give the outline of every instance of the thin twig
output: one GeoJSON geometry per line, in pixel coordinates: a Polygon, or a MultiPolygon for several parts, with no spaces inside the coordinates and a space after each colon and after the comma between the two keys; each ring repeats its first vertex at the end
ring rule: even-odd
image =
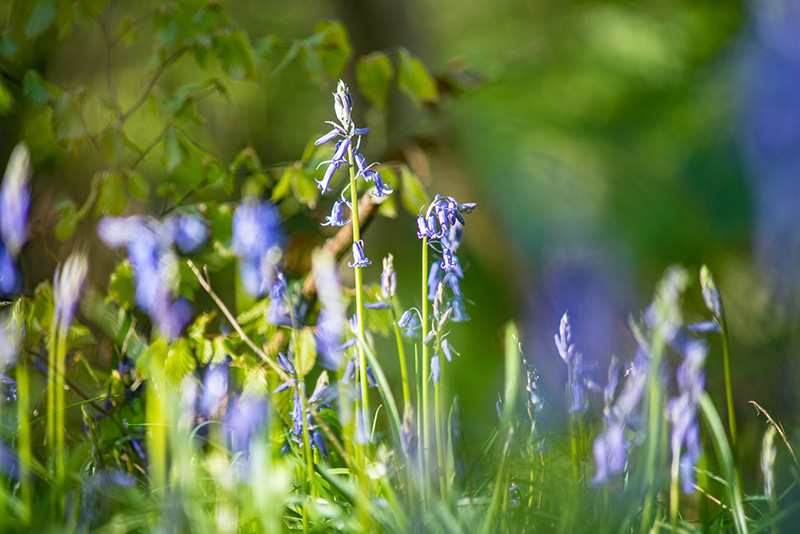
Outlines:
{"type": "Polygon", "coordinates": [[[257,345],[244,331],[228,308],[212,288],[209,281],[203,275],[191,259],[185,261],[194,274],[201,286],[208,294],[240,337],[250,349],[266,363],[284,380],[290,380],[290,378],[284,370],[257,345]]]}
{"type": "Polygon", "coordinates": [[[181,47],[174,52],[163,61],[159,66],[142,94],[136,102],[126,111],[119,116],[119,123],[122,124],[126,122],[146,101],[151,92],[161,76],[171,64],[177,61],[186,51],[186,47],[181,47]]]}
{"type": "Polygon", "coordinates": [[[786,435],[782,426],[773,419],[770,415],[759,403],[754,400],[750,400],[749,403],[754,406],[757,412],[762,413],[767,419],[770,424],[774,427],[781,437],[789,451],[793,459],[796,466],[800,469],[800,463],[786,435]]]}

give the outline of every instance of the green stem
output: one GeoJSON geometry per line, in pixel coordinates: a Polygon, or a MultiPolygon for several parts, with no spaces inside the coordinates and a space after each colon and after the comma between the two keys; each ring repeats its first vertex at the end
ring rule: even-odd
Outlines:
{"type": "Polygon", "coordinates": [[[67,327],[58,327],[56,358],[55,379],[55,436],[56,455],[55,460],[55,471],[57,486],[61,486],[65,478],[65,461],[64,442],[65,428],[64,424],[65,416],[65,399],[64,382],[66,370],[65,366],[67,343],[67,327]]]}
{"type": "Polygon", "coordinates": [[[655,502],[655,482],[661,430],[662,406],[662,393],[659,381],[660,364],[664,345],[659,331],[653,337],[651,359],[649,366],[648,381],[647,421],[648,427],[643,489],[645,493],[641,527],[642,532],[648,532],[653,521],[655,502]]]}
{"type": "MultiPolygon", "coordinates": [[[[306,415],[306,401],[304,379],[299,375],[300,365],[299,352],[296,346],[296,336],[293,328],[292,336],[295,341],[295,368],[298,372],[295,385],[301,406],[301,412],[303,419],[302,434],[307,480],[310,495],[314,496],[314,472],[313,459],[306,415]]],[[[309,524],[305,505],[302,510],[303,531],[308,533],[309,524]]]]}
{"type": "MultiPolygon", "coordinates": [[[[348,158],[352,220],[352,235],[354,243],[360,240],[360,227],[358,201],[358,194],[355,170],[355,165],[352,144],[348,148],[348,158]]],[[[359,377],[361,397],[362,421],[364,425],[370,422],[369,411],[367,368],[366,358],[363,347],[359,344],[358,348],[359,366],[359,377]]],[[[357,266],[354,269],[356,300],[356,310],[358,334],[361,339],[365,339],[364,302],[362,275],[362,268],[357,266]]]]}
{"type": "Polygon", "coordinates": [[[724,311],[724,308],[721,312],[720,323],[722,334],[723,364],[724,368],[724,377],[727,412],[731,445],[735,456],[737,445],[737,432],[733,398],[733,391],[728,329],[724,311]]]}
{"type": "Polygon", "coordinates": [[[670,495],[669,502],[670,524],[674,526],[676,525],[679,506],[679,455],[673,455],[670,474],[670,495]]]}
{"type": "Polygon", "coordinates": [[[397,324],[399,312],[399,306],[396,297],[392,297],[392,310],[393,326],[397,348],[401,374],[402,388],[404,407],[404,415],[411,407],[411,392],[410,388],[405,350],[400,329],[397,324]]]}
{"type": "Polygon", "coordinates": [[[55,427],[56,423],[55,406],[55,383],[56,361],[57,343],[58,331],[55,317],[53,317],[50,332],[50,337],[48,345],[47,382],[47,446],[49,450],[50,461],[53,461],[55,456],[55,427]]]}
{"type": "Polygon", "coordinates": [[[430,412],[429,408],[430,400],[430,388],[428,382],[430,360],[429,355],[429,350],[426,341],[429,326],[428,322],[428,302],[427,297],[428,275],[428,241],[426,236],[422,240],[422,262],[421,305],[422,325],[421,342],[422,346],[421,365],[421,377],[422,405],[421,409],[422,413],[422,425],[423,447],[422,454],[426,480],[428,475],[430,460],[431,439],[430,432],[430,412]]]}
{"type": "Polygon", "coordinates": [[[23,505],[23,523],[28,525],[31,515],[31,501],[30,468],[32,461],[29,408],[29,377],[26,360],[21,356],[16,368],[17,389],[18,437],[18,444],[20,465],[19,470],[20,491],[23,505]]]}

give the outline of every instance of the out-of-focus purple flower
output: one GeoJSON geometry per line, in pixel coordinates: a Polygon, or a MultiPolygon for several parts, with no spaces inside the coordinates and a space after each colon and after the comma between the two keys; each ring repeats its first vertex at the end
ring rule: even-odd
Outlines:
{"type": "Polygon", "coordinates": [[[346,307],[343,301],[341,289],[337,275],[335,261],[331,254],[323,250],[315,253],[312,259],[312,269],[320,304],[320,311],[317,322],[317,332],[316,332],[321,364],[328,369],[338,370],[342,363],[342,356],[340,346],[346,323],[346,307]]]}
{"type": "Polygon", "coordinates": [[[20,290],[21,284],[20,276],[14,263],[14,259],[0,240],[0,296],[4,296],[16,294],[20,290]]]}
{"type": "Polygon", "coordinates": [[[452,352],[456,352],[450,347],[449,340],[445,338],[441,343],[441,350],[448,362],[452,362],[452,352]]]}
{"type": "Polygon", "coordinates": [[[226,365],[220,364],[209,366],[206,370],[203,382],[203,390],[200,399],[200,410],[206,416],[211,416],[218,408],[228,393],[228,370],[226,365]]]}
{"type": "Polygon", "coordinates": [[[205,242],[208,236],[208,231],[203,221],[198,217],[191,215],[179,215],[170,219],[167,223],[172,227],[173,233],[173,240],[179,250],[184,253],[192,253],[201,247],[205,242]]]}
{"type": "Polygon", "coordinates": [[[433,383],[438,384],[440,377],[440,359],[437,353],[432,357],[430,362],[431,376],[433,383]]]}
{"type": "Polygon", "coordinates": [[[327,192],[330,187],[330,184],[334,175],[340,166],[345,163],[341,160],[332,160],[328,165],[322,179],[320,180],[314,180],[323,195],[327,192]]]}
{"type": "MultiPolygon", "coordinates": [[[[7,402],[13,402],[17,400],[17,385],[15,380],[0,371],[0,399],[4,400],[7,402]]],[[[2,369],[2,361],[0,361],[0,369],[2,369]]]]}
{"type": "Polygon", "coordinates": [[[393,257],[391,253],[382,259],[381,288],[382,297],[388,300],[394,297],[396,293],[397,276],[393,264],[393,257]]]}
{"type": "Polygon", "coordinates": [[[230,449],[233,453],[247,453],[251,448],[253,442],[268,426],[269,407],[266,399],[259,396],[246,394],[240,396],[230,408],[226,416],[225,427],[230,449]]]}
{"type": "Polygon", "coordinates": [[[421,327],[419,315],[415,309],[409,309],[404,312],[396,324],[402,329],[404,337],[415,337],[421,327]]]}
{"type": "Polygon", "coordinates": [[[55,273],[53,286],[56,314],[56,319],[62,328],[66,328],[71,324],[83,284],[88,271],[88,263],[85,253],[72,253],[63,266],[58,268],[55,273]]]}
{"type": "Polygon", "coordinates": [[[694,467],[700,455],[699,432],[697,417],[697,407],[704,388],[704,374],[702,370],[707,353],[707,348],[705,344],[699,341],[693,341],[687,345],[684,359],[677,371],[677,380],[679,395],[668,402],[668,416],[672,426],[671,439],[671,449],[673,460],[679,459],[680,463],[682,488],[685,493],[692,493],[694,489],[694,467]]]}
{"type": "Polygon", "coordinates": [[[616,356],[612,356],[609,366],[608,371],[607,383],[603,391],[604,404],[606,413],[609,411],[617,389],[620,371],[620,364],[619,360],[616,356]]]}
{"type": "Polygon", "coordinates": [[[336,200],[333,205],[330,214],[322,223],[323,226],[333,226],[340,227],[349,223],[349,219],[346,219],[344,215],[344,210],[345,206],[350,207],[347,203],[342,200],[336,200]]]}
{"type": "Polygon", "coordinates": [[[233,217],[233,227],[232,248],[240,259],[240,273],[245,289],[254,296],[260,296],[264,294],[272,282],[276,267],[280,259],[284,238],[281,228],[279,215],[276,208],[268,202],[251,199],[246,199],[236,210],[233,217]]]}
{"type": "Polygon", "coordinates": [[[567,387],[569,402],[569,413],[583,413],[588,407],[588,401],[585,391],[585,386],[582,354],[578,351],[572,341],[571,328],[568,315],[565,311],[561,319],[558,332],[554,337],[555,344],[557,348],[559,355],[567,366],[568,372],[567,387]]]}
{"type": "Polygon", "coordinates": [[[352,268],[363,268],[371,264],[371,262],[367,257],[364,252],[363,246],[364,248],[363,240],[357,240],[352,245],[352,249],[353,261],[347,264],[352,268]]]}
{"type": "Polygon", "coordinates": [[[450,300],[450,305],[452,312],[450,319],[453,322],[465,322],[470,320],[470,315],[466,311],[463,298],[457,297],[450,300]]]}
{"type": "Polygon", "coordinates": [[[267,314],[267,321],[272,324],[277,325],[287,325],[291,324],[290,304],[287,300],[287,294],[288,286],[285,277],[282,272],[278,271],[275,275],[269,292],[270,298],[270,302],[267,314]]]}
{"type": "Polygon", "coordinates": [[[687,325],[687,329],[691,332],[697,334],[707,334],[719,332],[721,331],[719,324],[715,321],[703,321],[687,325]]]}
{"type": "Polygon", "coordinates": [[[12,257],[16,257],[27,238],[27,222],[30,203],[30,194],[28,188],[28,184],[30,177],[30,155],[27,148],[24,144],[19,144],[13,150],[8,163],[0,191],[0,237],[12,257]]]}
{"type": "Polygon", "coordinates": [[[618,381],[619,367],[618,361],[614,358],[609,368],[609,382],[605,390],[606,406],[604,410],[605,420],[605,427],[595,440],[593,447],[596,470],[592,483],[601,484],[610,478],[622,472],[627,461],[628,444],[625,438],[625,427],[630,425],[635,416],[635,411],[641,402],[647,377],[647,359],[639,353],[626,373],[626,378],[612,405],[611,401],[618,381]]]}
{"type": "Polygon", "coordinates": [[[105,217],[98,224],[98,234],[105,243],[112,247],[126,246],[136,282],[135,295],[137,305],[150,315],[152,322],[163,334],[172,339],[178,337],[192,316],[191,307],[187,301],[174,299],[172,290],[178,274],[177,258],[172,248],[174,236],[173,226],[170,222],[164,223],[138,216],[120,218],[105,217]]]}

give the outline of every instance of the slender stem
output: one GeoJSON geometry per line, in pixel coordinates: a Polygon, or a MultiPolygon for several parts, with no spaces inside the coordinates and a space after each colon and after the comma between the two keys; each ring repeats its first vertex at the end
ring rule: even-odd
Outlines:
{"type": "Polygon", "coordinates": [[[734,408],[732,379],[730,350],[729,345],[729,337],[726,318],[725,318],[724,308],[721,312],[720,323],[722,331],[722,338],[723,360],[726,404],[731,445],[735,455],[736,454],[737,444],[737,433],[736,420],[734,408]]]}
{"type": "Polygon", "coordinates": [[[397,324],[399,307],[396,297],[392,297],[392,310],[393,326],[397,348],[401,374],[402,388],[404,407],[404,415],[411,407],[411,395],[408,374],[407,363],[404,346],[400,329],[397,324]]]}
{"type": "Polygon", "coordinates": [[[670,474],[670,493],[669,504],[670,522],[673,526],[676,524],[677,520],[679,504],[679,486],[678,482],[679,478],[679,455],[673,455],[670,474]]]}
{"type": "MultiPolygon", "coordinates": [[[[446,419],[444,415],[443,387],[445,367],[445,362],[441,360],[442,352],[443,351],[439,350],[440,354],[439,369],[439,380],[434,385],[434,419],[438,469],[440,489],[440,495],[444,501],[447,495],[447,477],[444,444],[444,430],[443,423],[446,419]]],[[[438,334],[437,329],[437,347],[441,347],[441,338],[438,334]]]]}
{"type": "Polygon", "coordinates": [[[47,444],[50,454],[50,461],[54,460],[55,454],[55,426],[56,422],[55,407],[55,387],[57,338],[58,332],[55,317],[53,317],[50,332],[50,337],[48,346],[47,379],[47,444]]]}
{"type": "Polygon", "coordinates": [[[150,484],[151,489],[163,491],[166,481],[166,449],[167,441],[164,408],[162,397],[164,393],[163,372],[162,363],[158,357],[150,358],[149,365],[150,369],[150,376],[147,382],[146,411],[146,418],[147,426],[146,439],[147,443],[150,484]]]}
{"type": "Polygon", "coordinates": [[[648,394],[648,410],[647,414],[648,438],[645,461],[644,486],[645,497],[642,515],[641,532],[649,531],[653,518],[655,479],[661,430],[662,406],[662,393],[659,381],[660,364],[663,350],[663,343],[660,332],[656,332],[653,338],[647,390],[648,394]]]}
{"type": "Polygon", "coordinates": [[[23,505],[23,523],[28,525],[31,515],[31,501],[30,468],[32,461],[29,408],[29,377],[26,359],[21,355],[16,368],[17,390],[17,411],[19,428],[18,432],[19,470],[20,491],[23,505]]]}
{"type": "Polygon", "coordinates": [[[422,452],[423,462],[423,467],[427,479],[430,461],[429,453],[431,448],[430,423],[430,412],[429,408],[430,400],[430,388],[428,382],[428,377],[430,373],[429,366],[430,362],[428,346],[426,342],[429,327],[428,314],[427,285],[428,287],[428,246],[427,237],[422,238],[422,261],[421,306],[422,324],[421,343],[422,347],[421,364],[421,376],[422,404],[421,408],[422,414],[422,424],[423,448],[422,452]]]}
{"type": "Polygon", "coordinates": [[[56,417],[55,424],[56,453],[55,472],[57,485],[59,486],[64,482],[65,474],[64,441],[65,427],[64,423],[65,415],[65,403],[64,378],[66,370],[65,359],[66,361],[66,353],[67,327],[63,326],[58,326],[55,377],[55,413],[56,417]]]}
{"type": "MultiPolygon", "coordinates": [[[[311,441],[309,435],[309,422],[307,416],[307,403],[305,391],[305,377],[301,373],[300,351],[298,346],[296,324],[293,305],[289,300],[288,305],[292,327],[291,334],[292,343],[294,347],[295,385],[297,396],[300,403],[300,411],[302,419],[302,435],[307,481],[309,494],[313,497],[315,496],[314,481],[314,467],[313,454],[311,450],[311,441]]],[[[303,505],[302,514],[303,531],[307,533],[309,529],[307,508],[303,505]]]]}
{"type": "MultiPolygon", "coordinates": [[[[355,165],[352,144],[348,148],[348,162],[351,198],[352,226],[352,234],[354,243],[360,240],[360,230],[357,186],[356,182],[355,165]]],[[[369,412],[367,369],[366,357],[363,348],[360,344],[358,348],[359,366],[359,377],[361,397],[362,423],[366,424],[370,421],[369,412]]],[[[362,273],[362,267],[354,266],[356,300],[356,310],[358,334],[361,339],[365,339],[364,304],[362,273]]]]}

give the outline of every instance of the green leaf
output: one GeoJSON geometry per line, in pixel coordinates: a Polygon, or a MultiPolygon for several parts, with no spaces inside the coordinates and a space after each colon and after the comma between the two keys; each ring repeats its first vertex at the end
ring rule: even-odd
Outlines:
{"type": "Polygon", "coordinates": [[[95,208],[95,215],[118,215],[122,214],[127,206],[128,197],[123,176],[116,172],[104,172],[100,181],[100,186],[98,198],[95,208]]]}
{"type": "Polygon", "coordinates": [[[11,30],[8,29],[0,33],[0,57],[9,60],[13,58],[17,51],[17,46],[13,39],[11,30]]]}
{"type": "Polygon", "coordinates": [[[249,38],[243,31],[238,30],[233,32],[216,36],[214,40],[214,50],[225,72],[235,79],[253,78],[255,75],[255,58],[249,38]]]}
{"type": "Polygon", "coordinates": [[[413,56],[405,49],[400,49],[398,56],[398,84],[401,90],[403,91],[417,104],[422,103],[435,102],[439,99],[438,87],[435,80],[431,75],[423,63],[417,57],[413,56]]]}
{"type": "Polygon", "coordinates": [[[23,77],[23,95],[37,105],[42,106],[44,105],[57,95],[57,89],[51,84],[47,82],[34,70],[28,70],[23,77]]]}
{"type": "Polygon", "coordinates": [[[53,109],[53,128],[57,139],[61,141],[69,141],[76,140],[84,136],[85,131],[80,116],[80,112],[78,99],[80,95],[65,93],[57,97],[53,109]]]}
{"type": "Polygon", "coordinates": [[[149,377],[151,368],[150,361],[163,362],[167,355],[168,349],[168,345],[166,339],[162,337],[158,337],[149,345],[143,350],[136,362],[136,368],[144,377],[149,377]]]}
{"type": "Polygon", "coordinates": [[[291,174],[285,171],[272,190],[271,199],[272,202],[276,203],[283,199],[287,196],[290,191],[292,186],[291,179],[291,174]]]}
{"type": "Polygon", "coordinates": [[[310,45],[306,45],[302,47],[303,63],[312,81],[313,82],[321,87],[326,86],[328,80],[324,65],[316,49],[310,45]]]}
{"type": "Polygon", "coordinates": [[[325,71],[331,78],[338,78],[344,70],[352,54],[352,49],[347,31],[343,25],[337,21],[323,21],[318,22],[316,29],[316,33],[320,36],[320,41],[316,48],[317,53],[325,71]]]}
{"type": "Polygon", "coordinates": [[[391,80],[394,75],[394,71],[391,61],[385,53],[381,52],[375,52],[359,58],[356,64],[356,77],[360,90],[371,103],[376,107],[383,110],[385,107],[391,80]]]}
{"type": "Polygon", "coordinates": [[[298,362],[298,367],[296,370],[299,377],[307,375],[313,368],[316,361],[316,342],[312,328],[304,328],[297,334],[296,347],[298,362]]]}
{"type": "Polygon", "coordinates": [[[13,104],[13,97],[12,95],[0,80],[0,115],[4,115],[8,113],[11,109],[13,104]]]}
{"type": "Polygon", "coordinates": [[[25,33],[28,38],[34,38],[49,28],[55,19],[56,13],[56,5],[55,0],[40,0],[35,6],[29,18],[25,27],[25,33]]]}
{"type": "Polygon", "coordinates": [[[164,144],[165,164],[168,172],[173,172],[183,161],[187,153],[178,136],[177,132],[173,129],[169,129],[164,136],[164,144]]]}
{"type": "Polygon", "coordinates": [[[133,309],[135,302],[135,289],[133,272],[131,264],[128,260],[124,260],[117,265],[109,280],[108,295],[111,300],[127,310],[133,309]]]}
{"type": "Polygon", "coordinates": [[[258,154],[252,146],[247,146],[239,152],[229,166],[230,173],[235,175],[243,167],[248,170],[250,174],[262,171],[262,165],[258,154]]]}
{"type": "Polygon", "coordinates": [[[196,366],[196,360],[187,339],[183,338],[179,338],[169,347],[166,358],[164,369],[166,378],[174,385],[179,385],[185,376],[193,372],[196,366]]]}
{"type": "Polygon", "coordinates": [[[401,202],[404,208],[413,216],[419,215],[420,208],[428,204],[429,200],[424,187],[416,175],[414,175],[408,167],[403,166],[401,170],[401,202]]]}
{"type": "Polygon", "coordinates": [[[312,209],[316,207],[319,193],[314,180],[312,176],[302,168],[297,165],[292,165],[286,169],[285,173],[290,175],[289,179],[294,197],[300,202],[312,209]]]}
{"type": "Polygon", "coordinates": [[[130,192],[131,196],[141,201],[146,201],[149,199],[150,189],[150,185],[146,178],[140,173],[134,170],[126,171],[128,187],[128,191],[130,192]]]}
{"type": "Polygon", "coordinates": [[[67,199],[61,201],[55,206],[58,213],[58,220],[54,230],[56,238],[61,241],[69,239],[74,233],[79,218],[76,206],[72,200],[67,199]]]}

